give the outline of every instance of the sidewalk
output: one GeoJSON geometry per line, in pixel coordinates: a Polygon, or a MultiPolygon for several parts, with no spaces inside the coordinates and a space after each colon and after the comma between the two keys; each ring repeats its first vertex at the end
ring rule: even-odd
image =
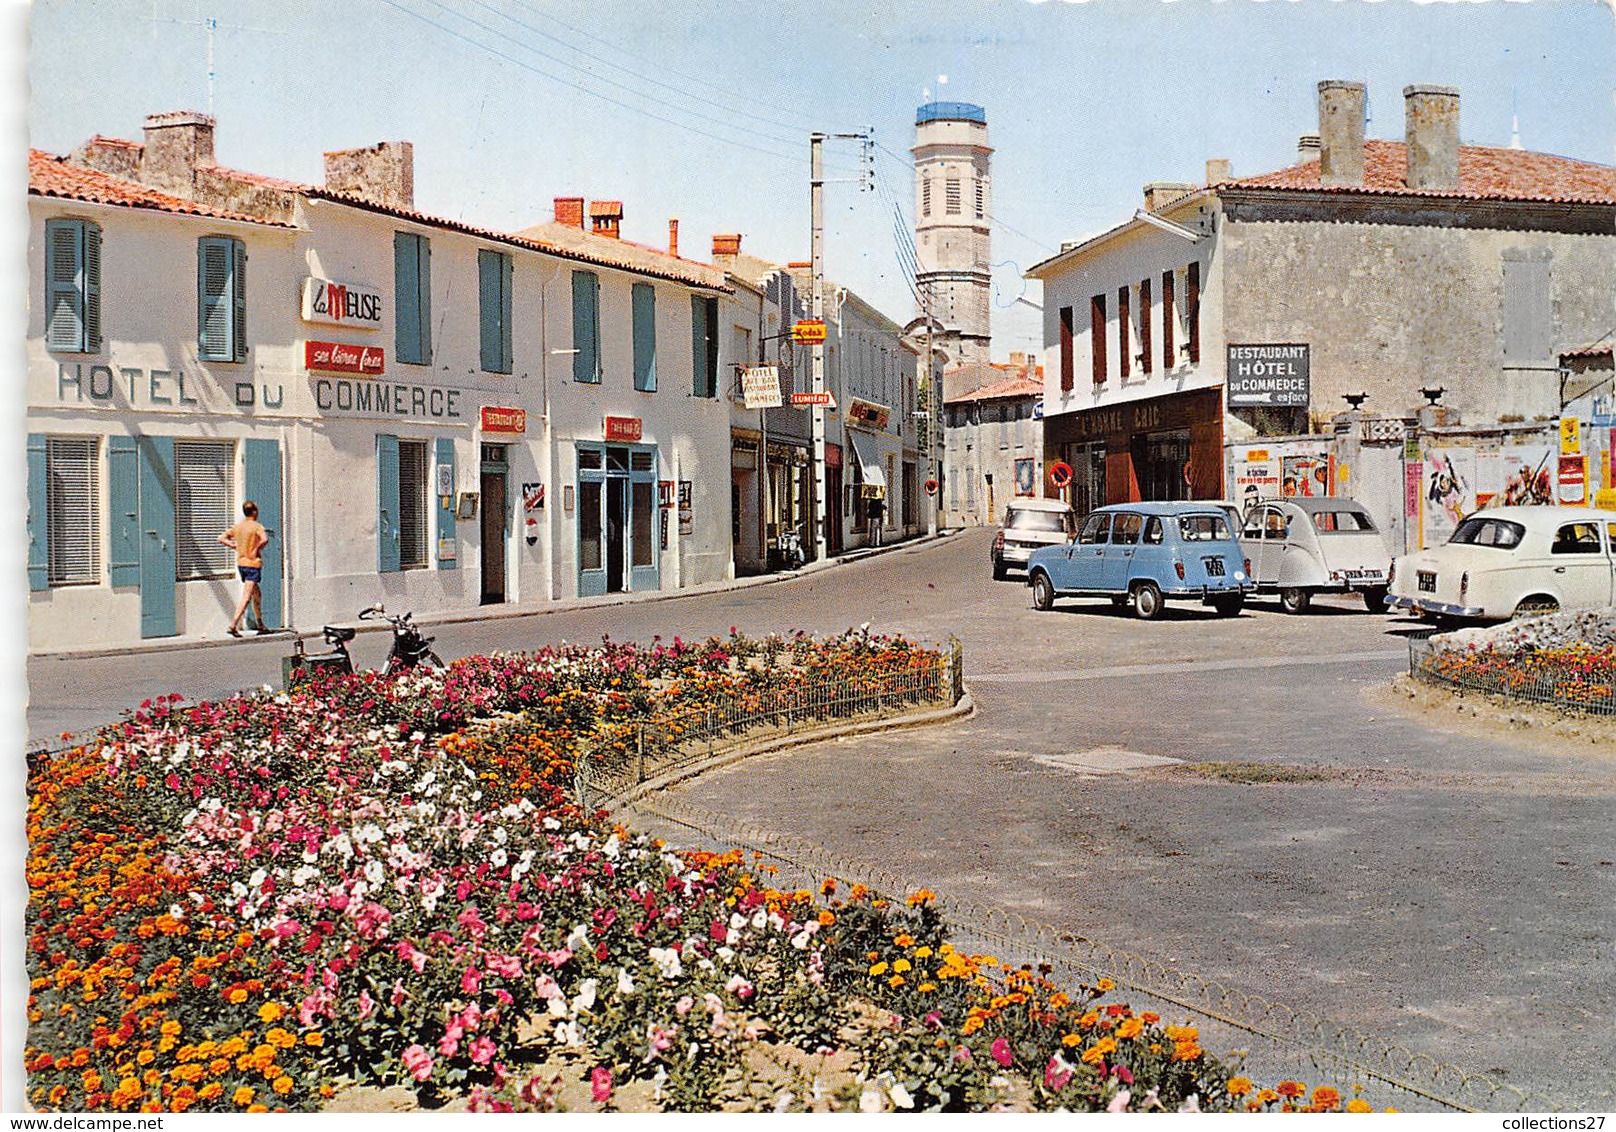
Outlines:
{"type": "MultiPolygon", "coordinates": [[[[874,548],[860,547],[820,562],[810,562],[801,569],[734,579],[671,590],[660,590],[641,593],[616,593],[596,597],[549,600],[487,606],[474,609],[424,615],[415,620],[423,627],[539,616],[577,610],[673,600],[685,597],[749,588],[786,581],[888,553],[918,549],[957,534],[959,530],[945,530],[932,537],[922,534],[874,548]]],[[[226,636],[172,636],[118,646],[96,646],[28,653],[28,659],[85,658],[145,654],[228,646],[242,641],[226,636]]],[[[270,634],[245,636],[246,641],[286,640],[317,633],[317,626],[301,630],[289,629],[270,634]]],[[[385,623],[357,623],[354,627],[361,633],[392,631],[385,623]]]]}

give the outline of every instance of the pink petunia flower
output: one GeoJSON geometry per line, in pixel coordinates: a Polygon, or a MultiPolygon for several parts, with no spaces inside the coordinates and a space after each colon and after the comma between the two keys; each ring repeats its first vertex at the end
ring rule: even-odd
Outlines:
{"type": "Polygon", "coordinates": [[[1013,1063],[1013,1055],[1009,1044],[1006,1039],[999,1037],[993,1042],[990,1048],[991,1057],[1002,1067],[1009,1068],[1013,1063]]]}
{"type": "Polygon", "coordinates": [[[413,1044],[405,1050],[402,1057],[405,1066],[415,1080],[424,1081],[431,1075],[434,1065],[434,1061],[429,1052],[418,1044],[413,1044]]]}
{"type": "Polygon", "coordinates": [[[591,1070],[591,1090],[593,1099],[598,1103],[604,1104],[609,1102],[611,1097],[613,1080],[611,1070],[598,1066],[591,1070]]]}

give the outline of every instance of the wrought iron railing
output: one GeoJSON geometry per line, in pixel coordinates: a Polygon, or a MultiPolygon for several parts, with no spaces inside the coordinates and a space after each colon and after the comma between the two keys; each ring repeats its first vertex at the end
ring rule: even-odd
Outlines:
{"type": "Polygon", "coordinates": [[[1409,640],[1409,675],[1426,683],[1457,690],[1478,692],[1596,715],[1616,715],[1616,678],[1549,665],[1477,664],[1475,653],[1444,648],[1429,639],[1409,640]]]}

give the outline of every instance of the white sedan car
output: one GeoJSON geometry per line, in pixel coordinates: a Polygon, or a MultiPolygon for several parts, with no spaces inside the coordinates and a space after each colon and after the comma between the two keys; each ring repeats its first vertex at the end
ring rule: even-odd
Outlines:
{"type": "Polygon", "coordinates": [[[1408,609],[1424,616],[1500,620],[1552,612],[1608,607],[1616,596],[1616,559],[1612,542],[1616,515],[1578,507],[1556,506],[1512,506],[1479,510],[1460,522],[1448,544],[1399,557],[1394,561],[1388,606],[1408,609]]]}

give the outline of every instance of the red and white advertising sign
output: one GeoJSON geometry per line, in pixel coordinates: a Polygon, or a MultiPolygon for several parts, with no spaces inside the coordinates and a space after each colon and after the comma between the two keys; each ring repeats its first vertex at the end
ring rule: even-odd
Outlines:
{"type": "Polygon", "coordinates": [[[821,405],[834,407],[835,403],[832,393],[828,391],[821,392],[794,392],[790,394],[790,405],[798,407],[821,405]]]}
{"type": "Polygon", "coordinates": [[[1559,490],[1559,501],[1564,504],[1582,504],[1586,497],[1586,468],[1585,459],[1581,454],[1571,455],[1561,454],[1559,458],[1558,472],[1559,490]]]}
{"type": "Polygon", "coordinates": [[[641,440],[643,435],[642,420],[638,418],[631,418],[607,416],[604,420],[604,436],[606,441],[637,442],[641,440]]]}
{"type": "Polygon", "coordinates": [[[308,340],[305,344],[305,367],[310,370],[366,376],[379,376],[386,370],[383,347],[308,340]]]}
{"type": "Polygon", "coordinates": [[[480,413],[481,430],[485,433],[520,435],[525,434],[526,418],[526,409],[492,406],[483,406],[480,413]]]}
{"type": "Polygon", "coordinates": [[[851,398],[847,413],[848,422],[877,430],[885,430],[890,417],[890,408],[857,397],[851,398]]]}
{"type": "Polygon", "coordinates": [[[378,330],[382,324],[382,304],[380,292],[364,285],[337,282],[309,276],[304,282],[302,301],[302,317],[303,321],[378,330]]]}

